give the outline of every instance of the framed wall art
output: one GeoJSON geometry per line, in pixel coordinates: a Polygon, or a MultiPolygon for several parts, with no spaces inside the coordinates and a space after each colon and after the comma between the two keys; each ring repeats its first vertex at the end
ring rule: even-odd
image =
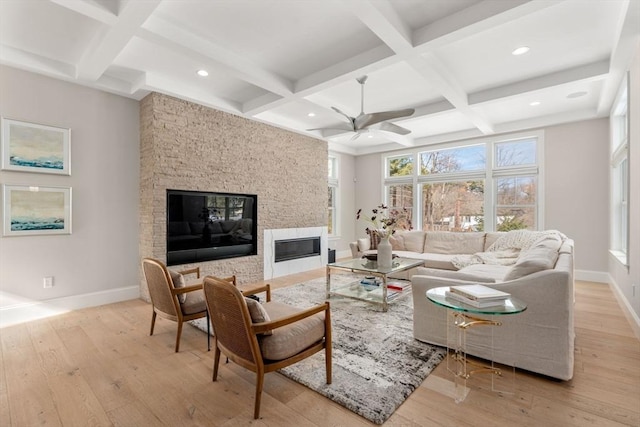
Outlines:
{"type": "Polygon", "coordinates": [[[44,125],[9,119],[3,117],[1,125],[2,129],[2,169],[16,171],[70,175],[70,129],[44,125]]]}
{"type": "Polygon", "coordinates": [[[59,234],[71,234],[71,187],[45,187],[10,185],[4,184],[3,189],[4,222],[3,231],[4,236],[17,236],[59,234]]]}

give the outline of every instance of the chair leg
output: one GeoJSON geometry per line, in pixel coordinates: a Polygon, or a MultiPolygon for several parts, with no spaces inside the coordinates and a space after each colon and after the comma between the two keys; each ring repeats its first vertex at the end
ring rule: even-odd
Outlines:
{"type": "Polygon", "coordinates": [[[152,317],[150,331],[150,336],[152,336],[154,331],[154,328],[157,314],[154,310],[152,313],[152,317]]]}
{"type": "Polygon", "coordinates": [[[208,310],[207,310],[206,314],[207,330],[207,349],[209,352],[211,347],[210,344],[210,318],[208,310]]]}
{"type": "Polygon", "coordinates": [[[212,381],[216,381],[217,379],[218,370],[221,352],[216,343],[215,347],[215,351],[213,367],[213,372],[212,381]]]}
{"type": "Polygon", "coordinates": [[[178,321],[178,325],[177,336],[176,341],[175,352],[179,352],[180,342],[181,335],[182,331],[182,327],[183,325],[182,321],[178,321]]]}
{"type": "Polygon", "coordinates": [[[254,415],[254,419],[259,419],[261,400],[261,396],[263,387],[264,379],[264,372],[260,371],[261,372],[257,372],[256,391],[255,398],[254,415]]]}

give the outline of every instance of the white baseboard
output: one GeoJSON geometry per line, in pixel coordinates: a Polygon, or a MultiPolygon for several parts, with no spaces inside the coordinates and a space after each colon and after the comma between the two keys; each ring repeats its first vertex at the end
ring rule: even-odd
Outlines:
{"type": "Polygon", "coordinates": [[[138,298],[140,297],[140,290],[139,286],[131,286],[96,292],[52,299],[41,301],[35,301],[21,302],[16,304],[4,306],[0,308],[0,329],[12,325],[62,314],[74,310],[118,302],[138,298]]]}
{"type": "Polygon", "coordinates": [[[607,284],[611,283],[610,282],[610,275],[606,272],[595,271],[583,270],[574,270],[574,279],[577,280],[602,283],[607,284]]]}
{"type": "Polygon", "coordinates": [[[614,277],[609,276],[609,283],[612,290],[616,298],[631,326],[636,337],[640,340],[640,317],[637,315],[613,278],[614,277]]]}

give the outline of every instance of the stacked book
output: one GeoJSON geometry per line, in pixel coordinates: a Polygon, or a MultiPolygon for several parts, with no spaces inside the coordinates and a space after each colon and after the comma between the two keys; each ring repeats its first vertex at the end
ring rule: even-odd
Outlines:
{"type": "Polygon", "coordinates": [[[445,292],[445,296],[456,301],[461,302],[476,308],[484,308],[500,306],[504,305],[505,300],[509,298],[510,294],[505,292],[501,291],[482,285],[464,285],[462,286],[451,286],[448,291],[445,292]]]}
{"type": "Polygon", "coordinates": [[[369,276],[367,277],[366,277],[360,281],[361,285],[366,289],[364,290],[370,291],[378,288],[381,284],[381,280],[373,276],[369,276]]]}
{"type": "Polygon", "coordinates": [[[387,299],[390,301],[396,298],[401,295],[405,292],[411,290],[411,282],[392,281],[387,283],[387,299]]]}

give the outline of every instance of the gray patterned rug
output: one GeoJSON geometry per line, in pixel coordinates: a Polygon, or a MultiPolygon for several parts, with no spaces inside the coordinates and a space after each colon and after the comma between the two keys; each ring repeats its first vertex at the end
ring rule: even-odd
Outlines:
{"type": "MultiPolygon", "coordinates": [[[[296,364],[279,371],[284,375],[302,384],[376,424],[383,424],[444,358],[445,352],[443,348],[420,342],[413,338],[412,297],[409,290],[409,294],[392,303],[385,314],[375,305],[347,298],[335,297],[330,298],[331,307],[333,347],[332,384],[326,385],[324,352],[319,353],[296,364]]],[[[272,300],[306,308],[325,301],[326,283],[324,277],[307,282],[272,291],[272,300]]],[[[336,274],[331,276],[334,284],[347,283],[357,278],[349,274],[336,274]]],[[[206,331],[204,322],[196,326],[206,331]]]]}
{"type": "MultiPolygon", "coordinates": [[[[417,341],[413,338],[412,295],[408,295],[391,304],[386,314],[371,304],[347,298],[334,297],[330,298],[333,332],[333,380],[331,385],[325,384],[324,353],[320,353],[280,371],[284,375],[310,388],[352,411],[377,424],[383,424],[444,358],[445,349],[417,341]]],[[[325,301],[326,283],[324,277],[312,281],[273,291],[273,300],[305,308],[325,301]]],[[[331,283],[354,281],[354,276],[334,274],[331,283]]]]}

